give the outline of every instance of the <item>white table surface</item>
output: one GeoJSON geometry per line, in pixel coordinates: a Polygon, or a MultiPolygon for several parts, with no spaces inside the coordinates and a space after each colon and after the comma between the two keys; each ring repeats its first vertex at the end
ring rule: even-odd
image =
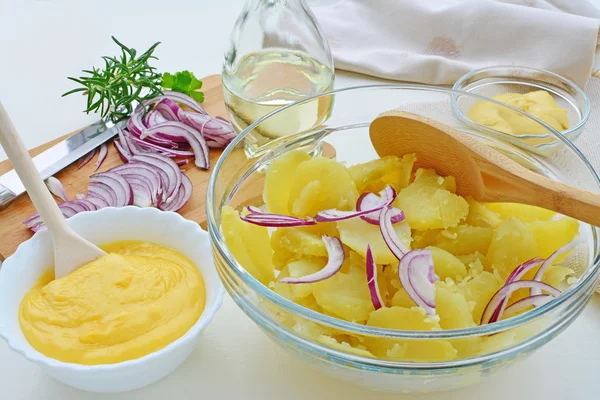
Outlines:
{"type": "MultiPolygon", "coordinates": [[[[542,400],[572,398],[580,400],[597,399],[600,395],[600,295],[595,295],[586,309],[567,331],[517,366],[499,373],[483,384],[447,393],[410,396],[379,394],[362,390],[330,379],[312,371],[279,349],[242,313],[228,296],[213,323],[206,332],[196,350],[183,366],[163,381],[136,392],[113,395],[90,394],[70,388],[44,375],[39,368],[8,349],[4,342],[0,342],[0,400],[52,400],[215,399],[341,399],[350,400],[381,399],[432,399],[496,400],[517,399],[542,400]]],[[[243,0],[182,0],[175,2],[148,0],[143,1],[105,0],[101,1],[69,0],[0,0],[0,99],[8,110],[28,147],[34,147],[96,120],[97,116],[81,114],[82,102],[78,96],[60,98],[61,94],[72,87],[66,76],[77,75],[79,70],[97,64],[99,56],[113,54],[115,47],[110,38],[111,33],[127,44],[142,50],[158,40],[163,41],[156,52],[160,59],[156,64],[163,71],[192,70],[199,77],[220,72],[222,56],[228,40],[228,35],[242,5],[243,0]]],[[[349,73],[337,73],[336,88],[378,80],[349,73]]],[[[6,158],[0,149],[0,160],[6,158]]]]}

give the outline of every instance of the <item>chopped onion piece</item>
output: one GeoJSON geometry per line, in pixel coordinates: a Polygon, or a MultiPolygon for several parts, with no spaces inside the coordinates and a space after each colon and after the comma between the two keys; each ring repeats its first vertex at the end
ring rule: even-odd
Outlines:
{"type": "Polygon", "coordinates": [[[422,250],[416,250],[408,251],[400,261],[399,268],[399,276],[401,284],[409,296],[418,306],[423,308],[428,315],[436,315],[435,292],[435,282],[438,278],[435,274],[434,269],[434,265],[431,251],[427,249],[422,250]]]}
{"type": "Polygon", "coordinates": [[[337,273],[341,268],[345,257],[343,247],[341,242],[338,238],[334,238],[324,235],[322,239],[326,247],[328,255],[328,261],[325,267],[319,271],[302,277],[286,277],[279,280],[282,283],[295,284],[312,283],[321,281],[329,278],[337,273]]]}
{"type": "Polygon", "coordinates": [[[386,244],[390,250],[398,260],[401,260],[403,257],[409,250],[400,239],[397,235],[393,227],[391,219],[394,212],[393,206],[385,205],[383,209],[380,211],[379,222],[381,233],[386,244]]]}
{"type": "Polygon", "coordinates": [[[509,306],[505,308],[503,315],[504,319],[512,317],[520,312],[525,310],[532,306],[535,307],[539,307],[549,302],[554,299],[554,296],[545,294],[538,294],[521,299],[517,301],[509,306]]]}
{"type": "Polygon", "coordinates": [[[369,289],[372,302],[376,311],[384,306],[384,302],[381,296],[377,280],[377,267],[370,246],[368,244],[366,254],[366,267],[367,281],[369,289]]]}
{"type": "MultiPolygon", "coordinates": [[[[573,240],[560,248],[550,255],[543,263],[536,273],[533,279],[535,281],[541,281],[543,277],[544,272],[551,266],[554,261],[558,256],[563,254],[575,247],[576,242],[577,241],[573,240]]],[[[539,288],[532,287],[530,290],[530,296],[538,295],[542,293],[539,288]]]]}
{"type": "Polygon", "coordinates": [[[532,280],[519,280],[507,284],[498,290],[490,300],[485,309],[481,319],[481,325],[495,322],[502,318],[506,302],[503,302],[503,299],[508,298],[516,290],[524,288],[534,288],[534,287],[547,292],[553,296],[558,296],[562,293],[557,289],[545,283],[532,280]]]}
{"type": "Polygon", "coordinates": [[[51,193],[65,202],[68,201],[68,197],[65,189],[62,183],[57,178],[53,177],[49,177],[46,181],[46,184],[48,188],[51,193]]]}

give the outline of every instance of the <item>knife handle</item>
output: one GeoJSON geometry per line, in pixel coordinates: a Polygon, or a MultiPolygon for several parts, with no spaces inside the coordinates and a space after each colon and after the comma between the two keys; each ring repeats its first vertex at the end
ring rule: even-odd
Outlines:
{"type": "Polygon", "coordinates": [[[17,196],[11,191],[7,188],[2,185],[0,185],[0,210],[1,210],[7,207],[17,196]]]}

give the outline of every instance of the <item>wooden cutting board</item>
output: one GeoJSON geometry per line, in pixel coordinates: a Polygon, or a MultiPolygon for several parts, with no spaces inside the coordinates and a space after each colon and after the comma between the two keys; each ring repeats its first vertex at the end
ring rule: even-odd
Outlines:
{"type": "MultiPolygon", "coordinates": [[[[33,234],[21,222],[36,212],[27,194],[24,194],[3,210],[0,210],[0,262],[14,252],[20,243],[30,238],[33,234]]],[[[196,167],[193,162],[183,167],[188,177],[192,180],[194,187],[193,195],[190,200],[179,212],[186,218],[197,222],[206,229],[206,211],[205,196],[209,178],[212,167],[216,162],[222,152],[221,150],[211,149],[210,156],[211,170],[205,171],[196,167]]],[[[70,199],[74,198],[77,193],[86,194],[90,176],[94,173],[96,157],[79,171],[75,163],[67,167],[55,175],[63,184],[70,199]]],[[[202,78],[205,100],[202,105],[210,115],[227,118],[222,89],[221,76],[217,74],[202,78]]],[[[244,200],[260,199],[265,179],[259,178],[243,186],[244,200]]],[[[109,153],[98,172],[105,171],[122,163],[113,145],[109,141],[109,153]]],[[[35,148],[29,152],[33,156],[39,154],[60,141],[75,133],[74,132],[35,148]]],[[[0,162],[0,176],[13,168],[9,160],[0,162]]],[[[335,156],[335,150],[329,145],[325,143],[323,155],[331,158],[335,156]]]]}

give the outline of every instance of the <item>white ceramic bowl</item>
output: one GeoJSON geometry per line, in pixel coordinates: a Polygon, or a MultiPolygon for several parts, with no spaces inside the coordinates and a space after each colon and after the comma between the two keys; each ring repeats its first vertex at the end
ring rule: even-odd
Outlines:
{"type": "Polygon", "coordinates": [[[164,378],[176,369],[194,349],[200,334],[210,322],[222,303],[224,289],[215,270],[209,236],[199,225],[173,212],[165,212],[148,208],[126,207],[122,208],[109,208],[78,214],[67,220],[74,230],[93,243],[103,244],[121,240],[138,240],[156,243],[175,249],[185,255],[198,267],[206,285],[206,301],[205,308],[200,318],[185,335],[162,349],[141,358],[120,363],[90,366],[62,362],[45,356],[33,348],[25,338],[19,326],[18,311],[22,299],[44,271],[51,267],[53,262],[51,238],[46,230],[37,233],[29,240],[21,244],[15,253],[4,261],[0,273],[0,335],[8,344],[10,348],[41,367],[47,374],[64,383],[82,390],[107,393],[127,391],[143,387],[164,378]]]}

